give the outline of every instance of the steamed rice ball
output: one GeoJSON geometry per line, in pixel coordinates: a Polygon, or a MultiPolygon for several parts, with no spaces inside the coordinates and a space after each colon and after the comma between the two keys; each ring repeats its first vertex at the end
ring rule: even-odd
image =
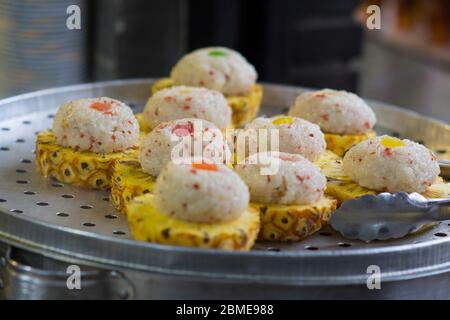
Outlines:
{"type": "MultiPolygon", "coordinates": [[[[268,130],[267,135],[268,139],[266,143],[267,150],[258,150],[259,152],[264,151],[277,151],[295,154],[299,154],[311,161],[317,161],[324,152],[326,148],[326,144],[323,133],[321,131],[319,126],[308,121],[296,117],[286,116],[278,116],[271,118],[257,118],[247,125],[244,130],[255,129],[257,138],[249,141],[254,144],[254,151],[261,142],[258,130],[263,129],[268,130]],[[270,136],[270,130],[278,130],[278,146],[273,145],[270,136]]],[[[250,154],[252,149],[249,145],[250,154]]]]}
{"type": "Polygon", "coordinates": [[[61,106],[55,116],[53,126],[53,131],[56,137],[56,143],[62,146],[71,148],[82,151],[89,151],[99,153],[109,153],[123,151],[138,144],[139,134],[139,126],[129,106],[117,100],[106,97],[90,98],[71,101],[61,106]]]}
{"type": "Polygon", "coordinates": [[[425,191],[427,187],[434,183],[440,172],[439,166],[435,156],[429,149],[422,145],[406,139],[403,140],[388,136],[380,136],[375,138],[363,141],[349,150],[344,157],[343,162],[345,172],[356,182],[362,186],[379,191],[388,192],[421,192],[425,191]]]}
{"type": "Polygon", "coordinates": [[[180,86],[176,86],[170,88],[164,89],[155,93],[148,101],[143,112],[143,119],[150,128],[155,128],[160,123],[178,119],[189,118],[199,118],[210,121],[220,128],[223,129],[230,126],[231,122],[231,116],[232,112],[225,97],[220,92],[204,88],[180,86]]]}
{"type": "Polygon", "coordinates": [[[155,200],[155,205],[159,212],[173,218],[194,222],[213,223],[217,223],[229,221],[237,219],[247,209],[249,202],[249,195],[248,188],[236,173],[226,166],[221,164],[214,164],[206,162],[180,165],[170,162],[162,171],[156,182],[154,190],[155,200]]]}
{"type": "Polygon", "coordinates": [[[357,135],[365,133],[372,129],[376,121],[375,114],[365,101],[355,94],[345,91],[340,91],[328,89],[325,89],[313,92],[307,92],[299,95],[289,110],[289,115],[299,117],[318,124],[324,132],[328,133],[341,134],[357,135]]]}
{"type": "Polygon", "coordinates": [[[171,77],[176,85],[199,86],[219,91],[226,95],[234,96],[247,95],[256,81],[257,75],[255,69],[242,55],[235,51],[224,47],[209,47],[196,50],[184,56],[174,67],[171,72],[171,77]]]}
{"type": "Polygon", "coordinates": [[[280,152],[257,153],[247,158],[246,164],[239,164],[234,168],[239,175],[249,187],[252,202],[268,204],[299,205],[305,205],[314,203],[321,199],[324,193],[326,186],[326,177],[321,173],[319,168],[300,155],[291,154],[280,152]],[[262,169],[267,167],[276,168],[272,174],[264,175],[262,169]]]}
{"type": "Polygon", "coordinates": [[[191,160],[204,157],[222,163],[228,163],[231,158],[231,153],[229,147],[220,130],[213,124],[207,120],[188,118],[190,119],[180,119],[169,122],[164,122],[160,124],[145,137],[141,143],[139,158],[143,171],[153,176],[158,176],[161,170],[166,164],[172,160],[178,159],[191,160]]]}

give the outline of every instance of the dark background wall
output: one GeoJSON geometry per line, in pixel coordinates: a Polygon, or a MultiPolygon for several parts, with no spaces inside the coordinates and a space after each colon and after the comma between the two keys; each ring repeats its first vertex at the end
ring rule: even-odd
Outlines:
{"type": "Polygon", "coordinates": [[[93,81],[141,77],[162,77],[168,75],[172,67],[182,55],[199,47],[218,45],[231,47],[241,52],[257,69],[260,81],[283,83],[308,87],[328,87],[354,91],[368,98],[377,99],[412,108],[420,112],[448,120],[449,83],[450,5],[448,0],[185,0],[36,0],[30,1],[0,0],[0,98],[40,89],[93,81]],[[381,6],[382,30],[361,30],[367,16],[365,10],[373,2],[381,6]],[[67,8],[72,5],[79,5],[83,23],[80,31],[66,28],[67,8]],[[359,23],[353,17],[357,6],[359,23]]]}
{"type": "Polygon", "coordinates": [[[361,31],[351,14],[360,0],[320,0],[261,0],[257,1],[245,0],[177,0],[151,1],[97,0],[91,8],[94,34],[92,38],[92,76],[94,80],[137,77],[166,76],[177,59],[187,52],[200,47],[214,45],[221,45],[233,48],[241,52],[257,68],[260,80],[317,87],[329,87],[355,90],[358,75],[361,40],[361,31]]]}

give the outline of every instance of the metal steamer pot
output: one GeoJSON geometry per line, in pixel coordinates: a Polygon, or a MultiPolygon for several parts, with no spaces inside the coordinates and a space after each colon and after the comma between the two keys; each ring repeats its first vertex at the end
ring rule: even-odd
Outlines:
{"type": "MultiPolygon", "coordinates": [[[[2,116],[0,123],[0,296],[4,298],[40,298],[187,299],[248,299],[321,299],[370,298],[377,299],[410,298],[450,298],[450,227],[445,222],[420,234],[397,240],[367,243],[345,239],[330,229],[326,229],[299,243],[281,243],[259,242],[251,252],[232,252],[162,245],[135,241],[131,239],[126,217],[115,211],[108,201],[108,192],[81,189],[47,180],[37,174],[34,167],[34,146],[37,132],[51,127],[53,115],[60,104],[72,99],[96,96],[108,96],[127,102],[138,112],[148,98],[153,78],[78,85],[40,91],[6,99],[0,101],[2,116]],[[80,271],[81,289],[71,288],[68,283],[73,267],[80,271]],[[373,270],[380,270],[381,289],[371,287],[373,270]]],[[[423,117],[416,113],[377,102],[369,102],[378,116],[378,133],[393,133],[423,142],[443,158],[450,158],[450,125],[423,117]]],[[[262,114],[280,114],[304,88],[265,84],[262,114]]]]}

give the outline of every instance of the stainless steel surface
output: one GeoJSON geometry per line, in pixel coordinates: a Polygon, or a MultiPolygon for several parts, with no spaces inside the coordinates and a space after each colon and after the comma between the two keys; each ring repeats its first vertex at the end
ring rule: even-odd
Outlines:
{"type": "Polygon", "coordinates": [[[0,299],[27,299],[31,298],[48,299],[107,299],[176,299],[180,300],[193,299],[271,299],[414,299],[419,297],[423,299],[449,299],[450,277],[445,273],[432,276],[394,282],[388,282],[382,281],[380,290],[368,290],[366,284],[357,284],[341,286],[326,285],[320,286],[298,286],[282,284],[267,284],[237,281],[211,281],[190,277],[174,277],[170,275],[131,271],[119,272],[96,269],[80,265],[82,271],[81,282],[81,290],[69,290],[66,286],[67,277],[63,276],[62,271],[70,265],[38,255],[34,255],[22,250],[13,249],[13,259],[5,252],[5,260],[0,259],[0,281],[4,275],[6,279],[6,288],[0,287],[0,299]],[[17,264],[18,274],[14,273],[16,268],[3,268],[8,264],[17,264]]]}
{"type": "Polygon", "coordinates": [[[0,4],[0,17],[2,22],[0,26],[0,96],[7,96],[39,89],[48,86],[58,86],[85,81],[88,75],[88,62],[87,49],[89,28],[87,22],[89,16],[87,2],[83,0],[43,0],[25,1],[3,0],[0,4]],[[81,30],[69,30],[66,26],[66,20],[70,15],[65,12],[70,5],[78,5],[81,10],[81,30]]]}
{"type": "MultiPolygon", "coordinates": [[[[297,287],[348,285],[366,286],[368,265],[377,265],[381,267],[383,281],[388,282],[436,275],[450,271],[450,228],[447,222],[423,233],[398,240],[366,243],[354,240],[347,240],[331,230],[324,230],[300,243],[258,243],[253,251],[246,253],[209,250],[168,246],[141,242],[131,241],[125,217],[114,210],[107,201],[108,194],[104,192],[83,190],[46,180],[35,172],[33,160],[35,133],[51,126],[53,114],[58,106],[67,100],[84,97],[105,95],[131,103],[139,109],[148,98],[151,81],[144,79],[81,85],[41,91],[7,99],[0,101],[3,119],[0,123],[0,171],[2,178],[0,182],[0,239],[5,243],[66,262],[145,274],[149,277],[174,281],[179,278],[180,283],[226,283],[233,288],[266,286],[297,287]]],[[[450,127],[444,123],[424,118],[415,113],[373,102],[371,103],[377,114],[380,132],[391,132],[423,141],[431,148],[438,151],[441,158],[450,158],[450,127]]],[[[285,86],[265,85],[263,113],[271,114],[282,112],[303,89],[285,86]]],[[[199,290],[197,294],[207,296],[208,291],[199,290]]],[[[156,285],[149,290],[157,296],[156,285]]],[[[209,297],[217,297],[218,292],[214,292],[209,297]]]]}
{"type": "MultiPolygon", "coordinates": [[[[373,36],[368,31],[363,48],[362,69],[359,86],[360,93],[367,98],[376,99],[409,108],[422,114],[436,118],[450,123],[450,107],[448,101],[450,101],[450,62],[448,51],[444,49],[447,59],[441,59],[444,55],[439,57],[429,52],[418,52],[407,46],[401,45],[401,41],[385,41],[383,37],[373,36]]],[[[433,47],[428,45],[427,50],[433,47]]]]}
{"type": "Polygon", "coordinates": [[[134,298],[134,285],[125,277],[123,273],[92,268],[84,266],[76,266],[70,265],[54,260],[46,259],[41,256],[25,251],[13,248],[9,248],[0,264],[0,279],[2,279],[2,288],[0,288],[0,299],[72,299],[76,298],[91,299],[119,299],[121,300],[134,298]],[[74,274],[73,267],[77,267],[79,271],[80,287],[74,286],[74,280],[69,279],[69,276],[74,274]]]}
{"type": "Polygon", "coordinates": [[[348,239],[357,239],[365,241],[382,240],[401,238],[411,233],[416,232],[427,224],[450,219],[450,198],[446,199],[437,199],[429,200],[417,193],[408,194],[403,192],[394,194],[388,193],[381,193],[377,195],[367,195],[344,202],[331,216],[330,225],[348,239]]]}

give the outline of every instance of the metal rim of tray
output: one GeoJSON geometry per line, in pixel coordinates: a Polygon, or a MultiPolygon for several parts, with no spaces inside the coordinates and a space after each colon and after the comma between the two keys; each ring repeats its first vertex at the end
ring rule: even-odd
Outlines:
{"type": "MultiPolygon", "coordinates": [[[[116,269],[129,269],[160,274],[202,278],[206,280],[260,283],[273,283],[287,285],[329,285],[362,284],[367,282],[367,266],[376,265],[380,267],[383,281],[395,281],[427,276],[450,271],[450,237],[436,238],[416,243],[404,243],[387,246],[369,246],[365,248],[353,248],[345,250],[295,251],[282,251],[278,252],[266,251],[232,252],[152,244],[114,237],[48,223],[22,215],[16,215],[5,210],[0,210],[0,240],[6,243],[70,263],[76,263],[116,269]]],[[[145,95],[149,94],[149,89],[152,79],[136,79],[77,85],[39,91],[1,100],[0,109],[10,104],[18,107],[13,110],[9,110],[5,118],[10,119],[28,112],[36,112],[48,110],[57,107],[46,105],[46,97],[55,96],[61,101],[79,97],[86,91],[95,95],[106,95],[113,91],[118,95],[133,100],[134,97],[128,97],[128,88],[136,87],[145,95]],[[27,110],[25,104],[30,99],[34,100],[33,110],[27,110]],[[24,106],[19,106],[23,102],[24,106]]],[[[440,132],[430,133],[430,139],[438,135],[445,135],[444,141],[450,137],[450,126],[431,119],[424,120],[420,115],[398,108],[374,102],[375,109],[380,116],[386,110],[410,117],[412,122],[416,119],[434,124],[443,128],[440,132]]],[[[266,99],[275,99],[279,96],[283,96],[283,103],[289,100],[305,88],[265,84],[266,99]]],[[[388,116],[384,121],[388,126],[391,120],[388,116]]],[[[411,129],[418,124],[411,123],[411,129]]]]}

